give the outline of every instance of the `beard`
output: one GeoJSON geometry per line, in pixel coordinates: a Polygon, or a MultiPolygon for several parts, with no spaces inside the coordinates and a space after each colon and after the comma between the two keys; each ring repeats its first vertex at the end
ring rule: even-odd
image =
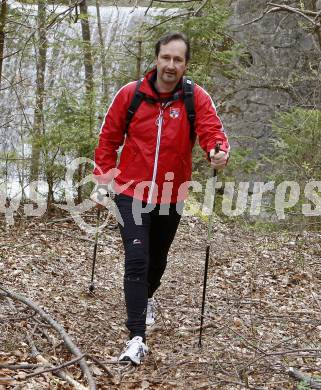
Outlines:
{"type": "Polygon", "coordinates": [[[172,72],[163,72],[162,75],[161,79],[162,77],[163,82],[168,83],[173,83],[178,81],[177,73],[176,72],[170,73],[172,72]]]}

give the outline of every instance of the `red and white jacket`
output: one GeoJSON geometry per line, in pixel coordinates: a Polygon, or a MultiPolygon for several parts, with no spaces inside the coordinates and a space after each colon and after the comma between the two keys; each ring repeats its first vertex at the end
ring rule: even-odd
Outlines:
{"type": "MultiPolygon", "coordinates": [[[[105,184],[114,179],[114,188],[117,193],[122,193],[149,203],[175,203],[186,198],[192,169],[192,150],[194,143],[190,136],[190,126],[186,111],[184,102],[182,98],[168,103],[151,103],[143,100],[131,120],[126,137],[125,132],[127,111],[135,92],[136,82],[131,82],[120,89],[116,95],[107,112],[101,129],[98,146],[95,150],[95,165],[94,174],[99,184],[105,184]],[[116,170],[117,151],[122,144],[123,146],[119,162],[116,170]]],[[[221,143],[221,150],[229,153],[229,144],[221,122],[216,112],[215,107],[208,93],[195,83],[194,92],[194,101],[196,117],[195,122],[195,130],[198,136],[200,145],[207,154],[215,147],[217,143],[221,143]]],[[[151,84],[151,78],[155,76],[156,70],[152,70],[146,75],[141,84],[139,90],[154,99],[167,96],[163,94],[158,94],[151,84]]]]}

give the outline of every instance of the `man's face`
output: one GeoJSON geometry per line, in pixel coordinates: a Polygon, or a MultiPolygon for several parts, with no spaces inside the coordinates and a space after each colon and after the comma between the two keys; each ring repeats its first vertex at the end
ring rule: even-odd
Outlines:
{"type": "Polygon", "coordinates": [[[181,40],[172,40],[168,44],[160,46],[160,50],[158,56],[156,60],[157,72],[157,79],[168,87],[172,87],[173,90],[180,79],[184,74],[187,66],[185,57],[186,53],[186,44],[181,40]]]}

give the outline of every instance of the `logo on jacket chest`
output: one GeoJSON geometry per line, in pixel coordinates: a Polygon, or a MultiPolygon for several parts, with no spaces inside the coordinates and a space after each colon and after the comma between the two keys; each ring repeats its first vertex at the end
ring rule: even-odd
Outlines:
{"type": "Polygon", "coordinates": [[[173,119],[177,119],[179,117],[180,113],[180,108],[178,108],[170,107],[170,117],[173,119]]]}

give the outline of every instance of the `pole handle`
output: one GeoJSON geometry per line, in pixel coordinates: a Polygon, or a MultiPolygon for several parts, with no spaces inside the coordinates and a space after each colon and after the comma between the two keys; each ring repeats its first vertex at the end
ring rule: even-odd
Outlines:
{"type": "MultiPolygon", "coordinates": [[[[221,146],[220,142],[219,144],[218,142],[215,147],[215,154],[219,153],[221,146]]],[[[213,177],[214,179],[217,175],[217,171],[215,168],[213,171],[213,177]]]]}

